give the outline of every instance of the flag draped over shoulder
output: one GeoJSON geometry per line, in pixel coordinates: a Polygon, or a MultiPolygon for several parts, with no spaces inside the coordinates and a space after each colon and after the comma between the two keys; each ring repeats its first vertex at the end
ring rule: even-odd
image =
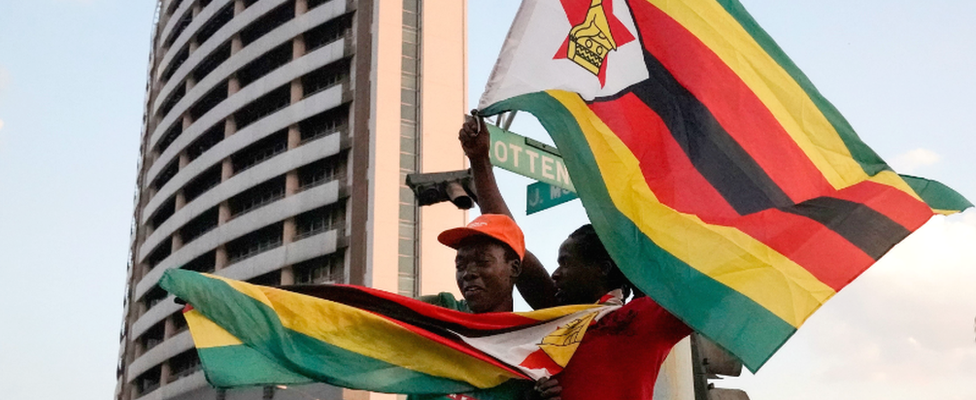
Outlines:
{"type": "Polygon", "coordinates": [[[956,212],[972,205],[961,196],[938,182],[898,175],[857,136],[849,124],[735,0],[524,0],[481,100],[482,114],[489,115],[518,109],[534,114],[556,142],[593,225],[622,270],[641,289],[682,320],[740,358],[748,368],[756,372],[815,310],[934,214],[956,212]]]}
{"type": "Polygon", "coordinates": [[[207,379],[214,387],[224,387],[321,382],[347,388],[391,393],[444,395],[496,388],[512,379],[537,379],[561,372],[578,345],[589,324],[621,306],[618,299],[599,304],[562,307],[525,313],[468,314],[439,307],[379,290],[345,285],[325,285],[304,289],[309,295],[242,282],[186,270],[169,270],[160,279],[161,287],[189,304],[184,313],[207,379]]]}

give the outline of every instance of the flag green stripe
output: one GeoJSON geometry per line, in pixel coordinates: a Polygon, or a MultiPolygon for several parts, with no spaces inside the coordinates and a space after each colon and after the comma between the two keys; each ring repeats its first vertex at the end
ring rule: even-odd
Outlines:
{"type": "Polygon", "coordinates": [[[802,88],[834,128],[851,153],[854,159],[870,177],[882,171],[892,169],[871,148],[859,138],[850,124],[842,115],[816,88],[810,80],[787,55],[764,29],[759,25],[738,0],[716,0],[753,38],[802,88]]]}
{"type": "Polygon", "coordinates": [[[197,349],[207,380],[212,386],[220,388],[228,388],[260,385],[313,383],[312,379],[292,372],[265,357],[260,353],[253,349],[244,345],[232,345],[217,347],[201,348],[197,349]]]}
{"type": "Polygon", "coordinates": [[[918,194],[929,207],[935,210],[959,212],[974,205],[959,193],[945,185],[937,181],[913,176],[904,175],[900,175],[905,182],[918,194]]]}
{"type": "Polygon", "coordinates": [[[759,304],[691,267],[655,244],[628,218],[614,206],[589,146],[573,115],[547,93],[532,93],[496,103],[483,111],[487,116],[511,110],[526,111],[536,116],[553,138],[562,154],[591,222],[604,239],[604,244],[625,273],[638,287],[693,328],[737,355],[750,370],[755,371],[795,332],[794,328],[759,304]]]}
{"type": "MultiPolygon", "coordinates": [[[[295,374],[304,376],[316,381],[353,389],[392,393],[413,394],[445,394],[465,392],[477,389],[467,383],[428,375],[369,357],[324,342],[284,327],[274,310],[265,304],[236,290],[224,282],[192,271],[170,270],[160,279],[160,286],[169,292],[193,305],[196,310],[272,362],[280,364],[295,374]]],[[[226,363],[209,364],[215,366],[232,366],[232,359],[226,363]]]]}

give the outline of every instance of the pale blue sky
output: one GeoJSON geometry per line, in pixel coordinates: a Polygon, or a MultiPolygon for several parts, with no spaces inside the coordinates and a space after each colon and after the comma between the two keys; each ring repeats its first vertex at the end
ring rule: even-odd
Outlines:
{"type": "MultiPolygon", "coordinates": [[[[4,399],[110,399],[115,385],[115,371],[153,2],[144,0],[0,0],[0,303],[0,383],[4,399]]],[[[851,122],[866,142],[899,170],[938,179],[976,200],[975,128],[968,118],[976,113],[976,23],[976,2],[940,0],[921,2],[868,0],[803,2],[775,0],[743,0],[745,6],[851,122]]],[[[731,380],[728,385],[746,387],[753,399],[857,399],[976,398],[976,346],[973,335],[976,298],[970,288],[976,280],[976,212],[932,223],[826,305],[757,376],[731,380]]],[[[470,104],[475,105],[519,1],[511,0],[475,0],[470,2],[470,104]]],[[[551,266],[560,240],[586,220],[578,201],[530,217],[516,216],[527,232],[529,246],[551,266]]],[[[523,208],[525,179],[499,171],[505,194],[516,211],[523,208]]],[[[528,117],[519,117],[514,130],[539,138],[544,135],[528,117]]]]}

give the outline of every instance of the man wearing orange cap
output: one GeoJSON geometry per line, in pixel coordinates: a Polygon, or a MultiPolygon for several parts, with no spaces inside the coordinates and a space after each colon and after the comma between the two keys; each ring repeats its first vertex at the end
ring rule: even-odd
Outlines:
{"type": "MultiPolygon", "coordinates": [[[[440,242],[458,251],[455,260],[457,285],[464,299],[459,301],[450,293],[445,292],[437,295],[422,296],[420,300],[428,303],[455,310],[474,313],[499,312],[513,312],[513,289],[522,270],[522,259],[526,255],[523,232],[509,216],[496,214],[483,214],[465,226],[444,231],[437,237],[440,242]]],[[[531,382],[511,381],[498,387],[472,394],[430,397],[413,395],[408,400],[473,400],[496,399],[524,399],[534,395],[531,382]]]]}
{"type": "Polygon", "coordinates": [[[509,216],[494,214],[483,214],[464,227],[455,228],[444,231],[437,237],[440,242],[458,251],[455,259],[456,273],[456,280],[464,300],[457,301],[451,293],[420,297],[423,301],[444,307],[473,313],[496,312],[513,312],[513,303],[512,292],[517,279],[521,272],[521,265],[525,252],[524,238],[521,230],[509,216]]]}

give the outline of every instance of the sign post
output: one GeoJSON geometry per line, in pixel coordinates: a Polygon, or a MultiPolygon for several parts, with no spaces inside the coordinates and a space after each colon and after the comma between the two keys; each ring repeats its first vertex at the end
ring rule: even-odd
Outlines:
{"type": "Polygon", "coordinates": [[[575,192],[571,179],[561,156],[556,148],[534,140],[491,125],[487,125],[491,135],[490,159],[493,165],[507,170],[548,184],[575,192]]]}
{"type": "Polygon", "coordinates": [[[567,202],[578,198],[575,192],[543,182],[537,182],[527,186],[526,207],[526,214],[530,215],[567,202]]]}

